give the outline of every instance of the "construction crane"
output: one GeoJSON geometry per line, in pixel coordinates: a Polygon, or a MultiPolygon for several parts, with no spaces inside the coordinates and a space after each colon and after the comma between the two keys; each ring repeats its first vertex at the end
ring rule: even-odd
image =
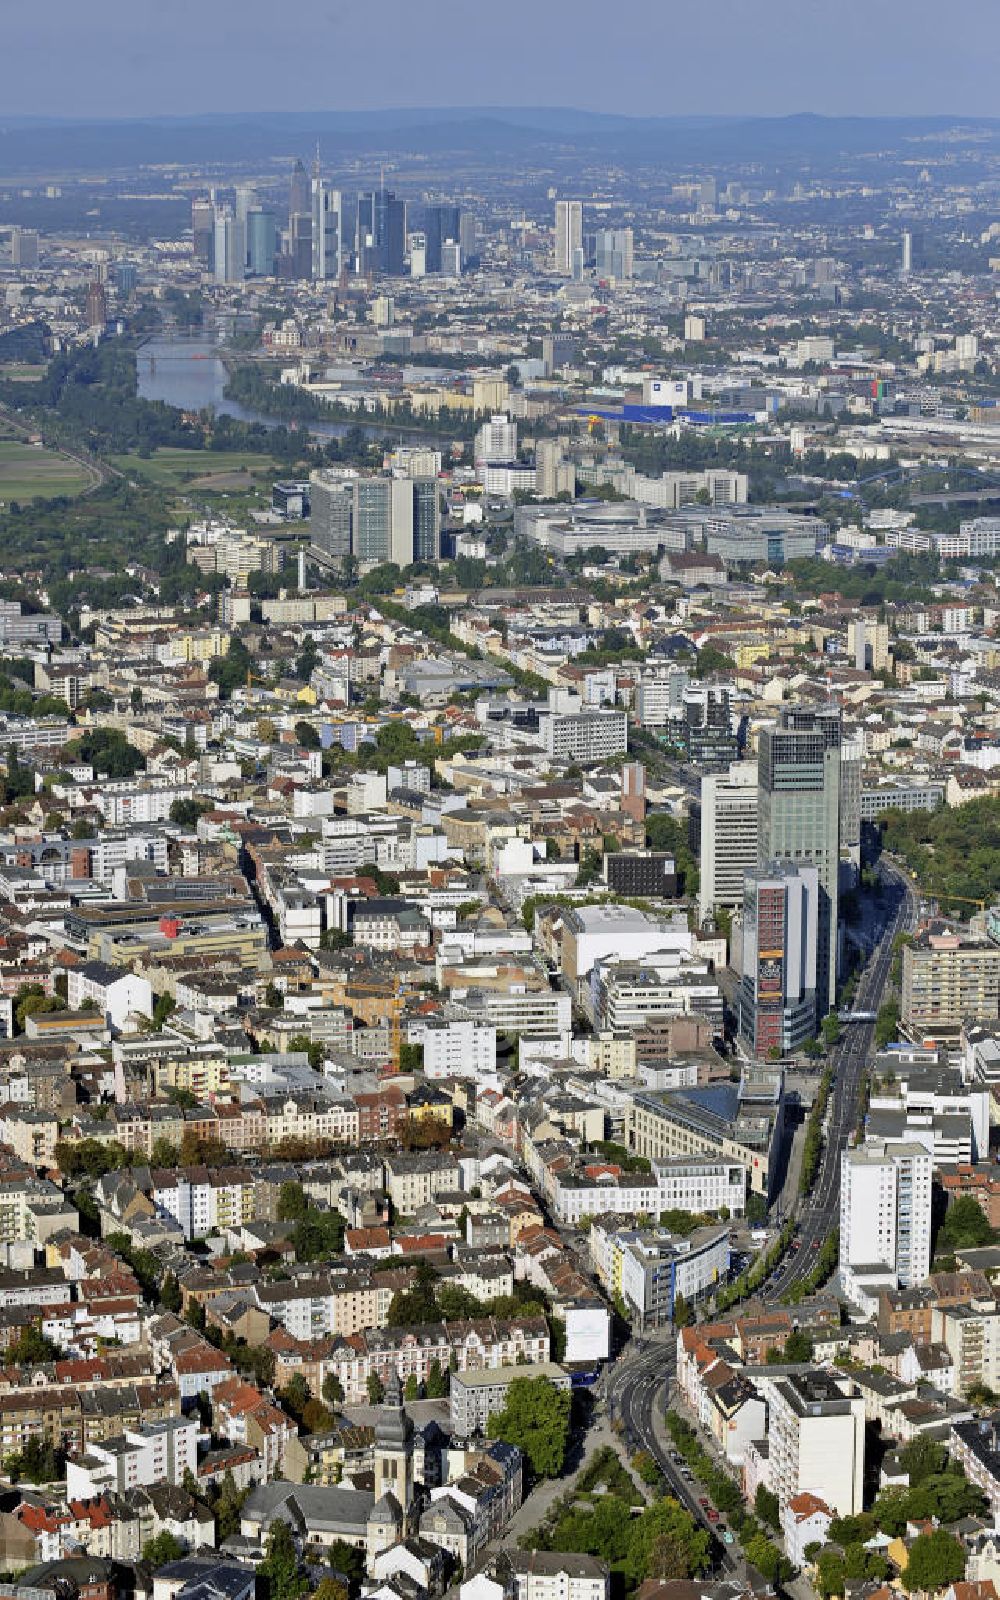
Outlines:
{"type": "Polygon", "coordinates": [[[949,904],[953,902],[968,903],[976,905],[981,911],[985,910],[989,902],[983,899],[947,893],[941,893],[937,898],[939,904],[949,904]]]}

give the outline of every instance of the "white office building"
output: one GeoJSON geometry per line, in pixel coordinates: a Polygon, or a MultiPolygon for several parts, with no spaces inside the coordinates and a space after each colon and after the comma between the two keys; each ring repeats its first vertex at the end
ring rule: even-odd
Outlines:
{"type": "Polygon", "coordinates": [[[700,814],[700,849],[699,918],[702,923],[719,907],[737,908],[743,904],[744,874],[756,866],[758,859],[758,792],[756,762],[736,762],[724,773],[704,774],[701,783],[700,814]]]}
{"type": "Polygon", "coordinates": [[[582,253],[583,237],[583,202],[564,200],[555,202],[555,272],[566,277],[573,276],[575,262],[582,253]]]}

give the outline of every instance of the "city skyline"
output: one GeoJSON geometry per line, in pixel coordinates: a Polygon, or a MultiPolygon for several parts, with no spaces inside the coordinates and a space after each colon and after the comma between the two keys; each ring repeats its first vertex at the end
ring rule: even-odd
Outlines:
{"type": "MultiPolygon", "coordinates": [[[[457,103],[528,107],[554,105],[640,116],[690,115],[779,116],[806,111],[827,115],[991,115],[995,102],[990,66],[1000,38],[1000,19],[971,0],[958,0],[945,14],[929,0],[885,0],[877,9],[849,0],[837,10],[837,29],[822,28],[817,10],[788,0],[769,0],[765,15],[739,0],[724,0],[710,12],[684,0],[667,9],[645,0],[629,0],[610,17],[590,1],[551,0],[543,11],[512,0],[502,31],[453,0],[437,0],[434,24],[398,0],[383,0],[379,33],[397,47],[380,55],[376,95],[365,95],[366,74],[336,73],[336,110],[378,110],[389,106],[445,109],[457,103]],[[454,55],[441,44],[451,38],[469,66],[468,80],[456,80],[454,55]],[[710,51],[711,75],[697,71],[699,57],[710,51]]],[[[84,11],[56,0],[42,13],[19,7],[5,20],[6,116],[113,118],[289,111],[299,106],[330,106],[330,57],[362,59],[371,46],[369,17],[327,0],[297,0],[290,13],[250,0],[238,7],[224,0],[208,11],[184,0],[163,11],[98,0],[84,11]]]]}

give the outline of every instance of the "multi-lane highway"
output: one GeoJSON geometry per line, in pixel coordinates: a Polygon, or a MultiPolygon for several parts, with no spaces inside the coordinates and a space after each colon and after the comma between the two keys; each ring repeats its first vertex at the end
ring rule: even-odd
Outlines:
{"type": "MultiPolygon", "coordinates": [[[[827,1117],[827,1130],[819,1171],[812,1191],[800,1213],[799,1249],[778,1268],[767,1289],[768,1296],[780,1296],[812,1270],[818,1248],[839,1222],[841,1155],[856,1124],[862,1078],[874,1047],[875,1022],[846,1023],[844,1033],[829,1055],[834,1072],[827,1117]]],[[[897,903],[858,982],[853,1008],[861,1012],[878,1013],[889,978],[895,937],[915,927],[917,904],[908,880],[888,862],[881,863],[880,874],[887,891],[897,895],[897,903]]]]}

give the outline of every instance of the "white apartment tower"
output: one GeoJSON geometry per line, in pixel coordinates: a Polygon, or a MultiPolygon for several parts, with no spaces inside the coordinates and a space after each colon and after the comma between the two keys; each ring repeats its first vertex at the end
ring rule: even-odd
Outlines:
{"type": "Polygon", "coordinates": [[[931,1254],[932,1156],[922,1144],[883,1140],[843,1151],[841,1163],[840,1270],[845,1293],[864,1304],[866,1279],[892,1280],[893,1286],[906,1288],[920,1285],[929,1273],[931,1254]]]}
{"type": "Polygon", "coordinates": [[[574,269],[574,258],[577,252],[582,252],[583,232],[583,207],[580,201],[561,200],[556,202],[555,211],[555,271],[562,276],[572,277],[574,269]]]}
{"type": "Polygon", "coordinates": [[[705,774],[701,779],[699,863],[700,867],[699,918],[702,923],[720,906],[733,908],[743,905],[744,873],[756,867],[758,858],[758,795],[756,762],[734,762],[726,772],[705,774]]]}
{"type": "Polygon", "coordinates": [[[517,459],[518,439],[517,422],[504,413],[492,415],[477,431],[474,444],[474,459],[476,463],[487,462],[509,463],[517,459]]]}
{"type": "Polygon", "coordinates": [[[767,1478],[783,1509],[798,1495],[811,1492],[841,1516],[855,1515],[862,1510],[865,1431],[865,1404],[850,1380],[818,1369],[768,1383],[769,1419],[768,1432],[769,1448],[767,1478]]]}

